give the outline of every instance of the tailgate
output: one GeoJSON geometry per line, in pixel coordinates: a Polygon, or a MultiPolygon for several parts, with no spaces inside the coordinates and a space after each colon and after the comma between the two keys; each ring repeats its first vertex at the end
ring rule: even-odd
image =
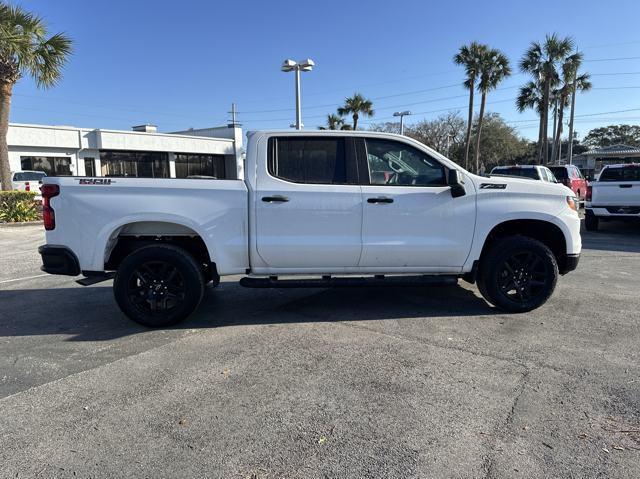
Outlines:
{"type": "Polygon", "coordinates": [[[640,206],[640,182],[601,182],[599,181],[592,184],[592,204],[596,206],[600,205],[604,206],[608,205],[625,206],[640,206]]]}

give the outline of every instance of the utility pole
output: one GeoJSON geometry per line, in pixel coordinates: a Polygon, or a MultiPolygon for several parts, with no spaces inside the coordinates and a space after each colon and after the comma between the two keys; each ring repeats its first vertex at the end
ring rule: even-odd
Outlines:
{"type": "Polygon", "coordinates": [[[574,75],[574,79],[572,87],[572,92],[571,105],[569,125],[569,139],[567,156],[568,160],[568,164],[572,164],[573,141],[574,139],[574,116],[576,93],[576,81],[577,71],[574,75]]]}
{"type": "Polygon", "coordinates": [[[226,125],[230,128],[236,127],[241,125],[237,122],[237,113],[236,106],[235,102],[232,102],[231,109],[232,110],[227,113],[231,113],[231,122],[226,125]]]}

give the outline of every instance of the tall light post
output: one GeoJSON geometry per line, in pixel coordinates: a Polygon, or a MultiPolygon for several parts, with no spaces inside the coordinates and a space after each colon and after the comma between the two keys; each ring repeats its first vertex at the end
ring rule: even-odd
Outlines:
{"type": "Polygon", "coordinates": [[[312,70],[315,65],[314,61],[310,59],[306,59],[298,62],[288,59],[283,62],[281,69],[284,72],[295,72],[295,84],[296,106],[296,120],[295,127],[297,130],[301,130],[303,126],[301,118],[301,100],[300,77],[300,72],[302,71],[306,72],[312,70]]]}
{"type": "Polygon", "coordinates": [[[400,116],[400,135],[404,135],[404,122],[403,120],[404,116],[411,115],[411,111],[404,111],[400,112],[394,112],[393,116],[396,117],[400,116]]]}

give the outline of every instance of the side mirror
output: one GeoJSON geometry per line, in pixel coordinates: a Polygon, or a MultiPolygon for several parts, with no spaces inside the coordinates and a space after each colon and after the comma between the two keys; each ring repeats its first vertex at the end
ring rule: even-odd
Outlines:
{"type": "Polygon", "coordinates": [[[448,184],[451,189],[451,194],[453,198],[460,197],[466,195],[466,192],[460,171],[456,169],[452,169],[448,171],[448,184]]]}

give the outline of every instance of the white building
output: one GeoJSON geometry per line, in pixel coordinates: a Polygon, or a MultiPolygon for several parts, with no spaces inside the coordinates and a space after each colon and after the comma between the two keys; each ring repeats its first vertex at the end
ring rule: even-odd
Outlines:
{"type": "Polygon", "coordinates": [[[188,176],[211,176],[219,178],[236,179],[243,177],[241,156],[242,152],[242,130],[238,125],[170,133],[159,133],[154,125],[135,126],[131,131],[112,130],[10,123],[8,137],[10,167],[12,171],[27,170],[41,170],[52,176],[68,175],[79,176],[120,176],[174,178],[184,178],[188,176]]]}

